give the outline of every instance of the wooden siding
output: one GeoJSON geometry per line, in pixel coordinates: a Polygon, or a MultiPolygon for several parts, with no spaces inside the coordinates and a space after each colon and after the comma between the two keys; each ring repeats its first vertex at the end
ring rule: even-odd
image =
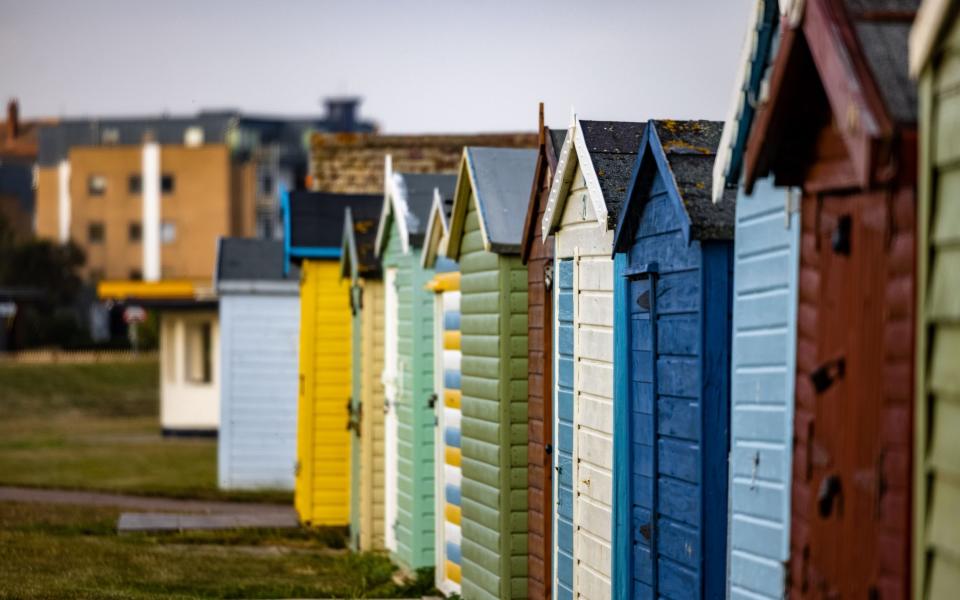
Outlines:
{"type": "Polygon", "coordinates": [[[625,267],[632,269],[656,263],[658,271],[629,281],[628,314],[616,314],[618,335],[628,336],[628,364],[623,365],[630,393],[632,476],[631,495],[632,513],[632,578],[629,589],[616,589],[616,597],[723,598],[726,586],[727,473],[729,410],[729,357],[732,280],[732,243],[685,241],[682,225],[687,218],[669,197],[661,175],[654,178],[625,267]]]}
{"type": "Polygon", "coordinates": [[[918,300],[916,418],[916,495],[914,560],[916,581],[914,597],[935,599],[955,596],[960,585],[960,457],[957,433],[960,429],[960,260],[960,150],[957,143],[960,119],[960,33],[958,22],[955,18],[947,28],[945,39],[921,79],[921,142],[918,300]]]}
{"type": "Polygon", "coordinates": [[[218,442],[218,478],[220,487],[226,489],[270,488],[293,490],[296,458],[298,350],[300,308],[298,295],[254,295],[222,294],[220,300],[221,366],[221,421],[218,442]]]}
{"type": "MultiPolygon", "coordinates": [[[[545,241],[541,241],[540,228],[549,194],[551,178],[546,172],[542,177],[537,214],[533,215],[535,235],[529,242],[530,250],[527,261],[528,285],[528,521],[529,532],[528,586],[530,598],[550,599],[552,590],[552,501],[553,479],[552,456],[547,453],[547,446],[553,444],[552,409],[553,367],[553,290],[547,288],[544,275],[547,268],[553,269],[554,239],[552,235],[545,241]]],[[[546,155],[542,154],[540,160],[547,161],[546,155]]],[[[553,151],[548,148],[540,152],[553,151]]]]}
{"type": "Polygon", "coordinates": [[[360,398],[359,415],[359,442],[360,476],[358,510],[359,535],[357,540],[360,551],[382,550],[384,546],[384,393],[381,379],[384,357],[384,288],[381,280],[362,280],[362,309],[358,312],[361,330],[360,340],[361,352],[353,355],[361,361],[359,372],[360,385],[354,385],[354,396],[360,398]]]}
{"type": "Polygon", "coordinates": [[[555,236],[557,259],[572,258],[572,333],[570,350],[573,370],[572,406],[573,578],[573,597],[599,600],[609,598],[611,593],[612,479],[613,439],[613,277],[611,253],[613,245],[613,232],[599,223],[587,190],[582,170],[577,166],[555,236]]]}
{"type": "Polygon", "coordinates": [[[788,190],[774,187],[772,180],[758,181],[751,196],[740,194],[737,204],[735,251],[731,393],[731,414],[730,495],[729,596],[735,600],[778,599],[784,596],[785,563],[789,556],[789,509],[792,454],[797,288],[799,257],[799,213],[790,211],[788,190]]]}
{"type": "Polygon", "coordinates": [[[448,595],[460,593],[462,578],[462,484],[462,440],[461,428],[462,414],[461,373],[460,294],[458,283],[451,283],[460,275],[454,271],[439,272],[443,267],[456,268],[456,263],[442,259],[437,264],[438,278],[445,277],[448,282],[436,296],[435,366],[437,427],[435,460],[437,484],[435,493],[438,500],[437,523],[437,548],[436,579],[438,588],[448,595]]]}
{"type": "Polygon", "coordinates": [[[557,259],[557,319],[554,327],[557,333],[555,370],[558,376],[554,396],[554,469],[556,473],[554,495],[554,534],[555,544],[553,559],[556,572],[555,593],[556,600],[570,600],[573,596],[574,512],[573,502],[574,454],[574,298],[573,288],[574,272],[573,259],[557,259]]]}
{"type": "MultiPolygon", "coordinates": [[[[802,201],[796,390],[792,499],[790,589],[793,594],[838,594],[843,597],[905,597],[909,590],[909,538],[914,330],[915,204],[913,181],[885,189],[866,190],[836,189],[836,175],[852,174],[839,132],[828,127],[821,131],[802,201]],[[844,373],[821,391],[814,390],[812,373],[842,358],[845,362],[844,373]],[[846,220],[850,231],[848,251],[834,249],[835,234],[846,220]],[[842,510],[834,494],[821,501],[821,490],[841,490],[842,510]]],[[[908,165],[909,154],[900,154],[908,165]]],[[[897,153],[909,146],[906,140],[897,153]]]]}
{"type": "Polygon", "coordinates": [[[472,599],[525,598],[528,592],[527,576],[527,270],[518,256],[503,256],[484,251],[475,200],[472,196],[467,213],[461,248],[462,413],[462,467],[463,597],[472,599]]]}
{"type": "Polygon", "coordinates": [[[344,526],[349,524],[350,434],[346,426],[349,418],[347,404],[351,391],[351,316],[349,302],[349,282],[341,279],[339,265],[336,261],[305,260],[301,267],[300,387],[298,397],[298,469],[295,485],[295,506],[302,521],[311,525],[333,525],[344,526]]]}
{"type": "Polygon", "coordinates": [[[412,249],[407,255],[402,252],[397,225],[392,222],[382,260],[383,268],[397,268],[398,327],[397,332],[398,357],[397,444],[397,511],[395,523],[396,550],[390,555],[405,568],[411,570],[434,565],[435,548],[434,501],[434,412],[428,401],[433,391],[433,293],[425,289],[434,272],[420,268],[420,249],[412,249]]]}

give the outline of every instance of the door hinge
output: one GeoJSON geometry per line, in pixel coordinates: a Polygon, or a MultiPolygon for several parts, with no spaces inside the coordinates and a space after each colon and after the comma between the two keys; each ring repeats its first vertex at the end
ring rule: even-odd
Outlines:
{"type": "Polygon", "coordinates": [[[795,188],[791,187],[787,188],[785,202],[785,229],[790,229],[792,217],[792,215],[800,212],[800,206],[802,197],[800,191],[795,188]]]}
{"type": "Polygon", "coordinates": [[[851,252],[851,241],[852,219],[850,215],[842,215],[839,219],[837,224],[832,234],[831,241],[832,248],[834,253],[849,256],[851,252]]]}
{"type": "Polygon", "coordinates": [[[845,361],[844,357],[839,357],[828,361],[822,364],[810,374],[810,379],[817,393],[819,394],[824,392],[831,387],[836,380],[844,377],[845,373],[845,361]]]}

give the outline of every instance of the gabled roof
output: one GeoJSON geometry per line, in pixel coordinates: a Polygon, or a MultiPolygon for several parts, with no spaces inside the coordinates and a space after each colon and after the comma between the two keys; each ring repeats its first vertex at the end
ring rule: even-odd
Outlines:
{"type": "Polygon", "coordinates": [[[915,84],[909,78],[907,64],[909,31],[919,0],[806,0],[802,6],[802,19],[796,27],[785,26],[772,68],[769,99],[758,111],[747,144],[744,172],[746,189],[750,193],[754,180],[776,170],[778,185],[793,185],[802,180],[806,162],[796,158],[809,153],[810,136],[821,128],[824,121],[832,117],[842,138],[858,184],[864,187],[890,176],[896,169],[897,161],[890,151],[901,130],[915,128],[917,113],[917,92],[915,84]]]}
{"type": "Polygon", "coordinates": [[[371,203],[366,203],[346,208],[344,216],[343,235],[341,261],[341,275],[355,281],[359,278],[370,279],[378,279],[381,275],[381,267],[375,253],[375,244],[380,212],[379,207],[371,203]]]}
{"type": "Polygon", "coordinates": [[[282,241],[274,240],[228,237],[221,237],[218,241],[218,246],[215,279],[218,284],[227,281],[271,281],[298,280],[300,274],[296,268],[284,273],[284,246],[282,241]]]}
{"type": "Polygon", "coordinates": [[[911,30],[909,44],[909,54],[910,74],[914,77],[918,77],[926,65],[931,61],[938,43],[943,35],[954,22],[957,17],[958,4],[957,0],[923,0],[911,30]]]}
{"type": "Polygon", "coordinates": [[[465,147],[458,176],[450,225],[448,248],[446,254],[449,259],[458,260],[464,224],[471,195],[476,197],[481,231],[484,247],[488,251],[503,254],[519,254],[524,219],[527,209],[538,151],[531,149],[465,147]]]}
{"type": "Polygon", "coordinates": [[[434,189],[434,200],[427,223],[421,259],[421,266],[425,268],[434,268],[437,258],[445,255],[450,221],[453,205],[453,194],[445,195],[440,192],[439,188],[434,189]]]}
{"type": "Polygon", "coordinates": [[[401,236],[401,246],[405,254],[412,248],[418,248],[422,246],[435,189],[439,189],[441,194],[451,195],[456,182],[456,176],[451,174],[435,174],[401,173],[393,171],[391,158],[388,154],[385,159],[385,186],[380,220],[376,237],[376,252],[378,256],[383,251],[392,216],[397,216],[398,230],[401,236]]]}
{"type": "Polygon", "coordinates": [[[576,169],[580,165],[598,222],[608,228],[614,226],[627,191],[637,153],[646,123],[639,122],[589,121],[575,119],[566,138],[557,163],[557,172],[553,180],[547,207],[542,222],[541,238],[546,239],[558,226],[576,169]]]}
{"type": "Polygon", "coordinates": [[[356,195],[301,191],[291,192],[282,189],[281,196],[283,206],[285,233],[285,252],[288,261],[299,261],[305,258],[318,259],[339,259],[341,253],[344,216],[345,209],[350,207],[356,210],[378,210],[383,198],[378,195],[356,195]]]}
{"type": "Polygon", "coordinates": [[[686,240],[733,240],[735,217],[736,190],[728,189],[719,203],[712,202],[712,169],[721,135],[723,123],[712,121],[698,121],[651,120],[646,128],[627,197],[617,224],[614,243],[616,252],[625,252],[632,243],[636,227],[640,220],[654,174],[659,173],[676,208],[687,217],[683,227],[686,240]]]}
{"type": "Polygon", "coordinates": [[[538,153],[534,176],[530,193],[530,199],[524,223],[523,234],[521,245],[521,259],[525,265],[528,261],[534,239],[539,243],[545,243],[540,238],[539,233],[541,205],[541,189],[545,184],[549,185],[556,170],[560,151],[563,146],[567,131],[563,129],[551,129],[545,126],[542,102],[539,108],[539,120],[538,153]]]}
{"type": "Polygon", "coordinates": [[[725,187],[738,185],[740,180],[744,150],[755,112],[755,106],[765,99],[762,89],[766,78],[771,53],[776,44],[779,27],[778,0],[754,0],[754,6],[750,13],[750,20],[744,40],[739,68],[732,98],[714,166],[712,195],[715,202],[722,198],[725,187]]]}

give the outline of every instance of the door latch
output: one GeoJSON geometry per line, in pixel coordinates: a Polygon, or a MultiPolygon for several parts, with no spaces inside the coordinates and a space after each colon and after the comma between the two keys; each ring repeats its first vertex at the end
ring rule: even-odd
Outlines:
{"type": "Polygon", "coordinates": [[[436,393],[432,393],[428,398],[428,407],[432,410],[435,408],[437,403],[438,397],[436,393]]]}
{"type": "Polygon", "coordinates": [[[552,446],[553,445],[548,443],[544,446],[544,450],[547,455],[552,455],[553,450],[552,446]]]}

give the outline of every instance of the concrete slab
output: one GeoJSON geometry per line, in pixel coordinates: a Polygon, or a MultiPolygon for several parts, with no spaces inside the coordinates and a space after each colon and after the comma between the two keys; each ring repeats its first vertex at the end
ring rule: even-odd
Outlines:
{"type": "Polygon", "coordinates": [[[295,512],[291,509],[288,513],[274,511],[261,513],[213,514],[138,513],[122,513],[118,521],[117,528],[119,532],[175,531],[265,528],[295,528],[299,526],[295,512]]]}

